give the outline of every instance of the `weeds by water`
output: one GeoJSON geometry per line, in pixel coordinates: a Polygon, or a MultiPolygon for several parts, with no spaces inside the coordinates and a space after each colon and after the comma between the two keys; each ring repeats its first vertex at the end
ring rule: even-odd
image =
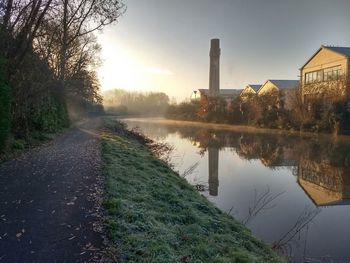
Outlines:
{"type": "Polygon", "coordinates": [[[321,211],[319,208],[311,209],[307,207],[306,207],[299,216],[295,222],[287,232],[283,235],[282,235],[280,239],[273,243],[273,249],[277,251],[283,251],[283,250],[294,237],[310,224],[321,211]]]}
{"type": "Polygon", "coordinates": [[[241,222],[245,225],[246,225],[258,215],[262,212],[269,209],[271,209],[275,206],[271,203],[275,200],[280,196],[286,192],[280,192],[276,194],[271,193],[270,189],[271,188],[267,187],[266,191],[260,194],[258,193],[256,189],[255,188],[254,194],[254,198],[253,203],[252,205],[248,207],[248,214],[246,218],[241,222]]]}

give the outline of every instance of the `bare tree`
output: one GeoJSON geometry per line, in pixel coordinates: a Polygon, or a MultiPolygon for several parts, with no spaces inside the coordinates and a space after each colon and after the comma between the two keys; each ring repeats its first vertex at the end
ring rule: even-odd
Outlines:
{"type": "Polygon", "coordinates": [[[125,7],[121,0],[61,0],[61,3],[56,10],[54,9],[50,16],[61,19],[57,25],[57,29],[53,30],[56,31],[60,37],[59,65],[58,74],[61,85],[63,95],[65,91],[64,82],[66,77],[67,61],[69,56],[68,52],[71,46],[79,39],[97,30],[100,30],[107,25],[111,24],[116,21],[121,14],[125,11],[125,7]]]}
{"type": "Polygon", "coordinates": [[[303,126],[303,125],[309,118],[310,117],[308,113],[306,105],[304,103],[303,104],[301,87],[300,86],[291,92],[290,97],[291,105],[293,116],[294,122],[299,124],[299,127],[301,131],[303,126]]]}
{"type": "Polygon", "coordinates": [[[53,0],[1,0],[0,5],[0,15],[2,19],[2,23],[0,23],[0,32],[1,46],[0,46],[2,54],[5,58],[10,58],[12,62],[8,68],[8,74],[10,77],[23,60],[25,55],[32,45],[33,40],[36,36],[38,30],[44,18],[47,14],[53,3],[53,0]]]}

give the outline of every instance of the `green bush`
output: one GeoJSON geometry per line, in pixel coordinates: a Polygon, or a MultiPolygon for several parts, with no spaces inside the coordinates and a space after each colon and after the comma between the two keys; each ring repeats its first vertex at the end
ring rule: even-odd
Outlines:
{"type": "Polygon", "coordinates": [[[6,67],[6,61],[2,58],[0,58],[0,151],[2,151],[5,146],[10,130],[10,118],[11,92],[10,87],[7,85],[5,77],[6,67]]]}
{"type": "Polygon", "coordinates": [[[277,128],[278,114],[278,112],[276,108],[273,108],[264,112],[263,111],[262,117],[257,121],[259,126],[265,128],[277,128]]]}
{"type": "Polygon", "coordinates": [[[25,149],[26,145],[26,142],[24,140],[18,139],[16,140],[14,140],[11,145],[12,149],[18,150],[22,150],[25,149]]]}
{"type": "Polygon", "coordinates": [[[58,101],[59,100],[52,96],[47,98],[47,99],[41,107],[36,108],[32,115],[32,127],[36,130],[42,132],[54,133],[65,127],[69,126],[68,115],[64,105],[58,101]]]}

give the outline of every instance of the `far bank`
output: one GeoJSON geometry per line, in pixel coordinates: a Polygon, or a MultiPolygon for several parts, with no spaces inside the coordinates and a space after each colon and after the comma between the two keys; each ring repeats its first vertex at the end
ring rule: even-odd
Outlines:
{"type": "Polygon", "coordinates": [[[196,121],[181,120],[175,119],[170,119],[162,117],[149,117],[144,118],[141,116],[118,116],[121,120],[126,119],[132,120],[134,119],[140,122],[146,122],[162,124],[181,126],[188,126],[202,128],[207,128],[215,130],[229,130],[239,132],[249,133],[268,134],[272,134],[288,136],[296,136],[304,138],[308,138],[331,139],[342,141],[350,141],[350,135],[337,135],[326,133],[317,133],[313,132],[292,130],[280,129],[262,128],[253,126],[245,125],[226,124],[220,123],[215,123],[196,121]]]}

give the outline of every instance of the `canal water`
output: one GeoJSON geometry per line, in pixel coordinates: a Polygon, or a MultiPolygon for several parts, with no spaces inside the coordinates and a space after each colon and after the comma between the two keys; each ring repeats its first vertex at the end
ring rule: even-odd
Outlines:
{"type": "Polygon", "coordinates": [[[350,262],[350,141],[321,138],[303,138],[299,136],[292,136],[233,131],[225,129],[200,127],[186,123],[169,123],[162,119],[134,119],[124,119],[129,128],[138,127],[145,135],[157,141],[168,143],[174,147],[170,157],[176,171],[183,176],[215,205],[246,225],[252,231],[253,235],[271,244],[277,252],[288,258],[292,262],[350,262]]]}

